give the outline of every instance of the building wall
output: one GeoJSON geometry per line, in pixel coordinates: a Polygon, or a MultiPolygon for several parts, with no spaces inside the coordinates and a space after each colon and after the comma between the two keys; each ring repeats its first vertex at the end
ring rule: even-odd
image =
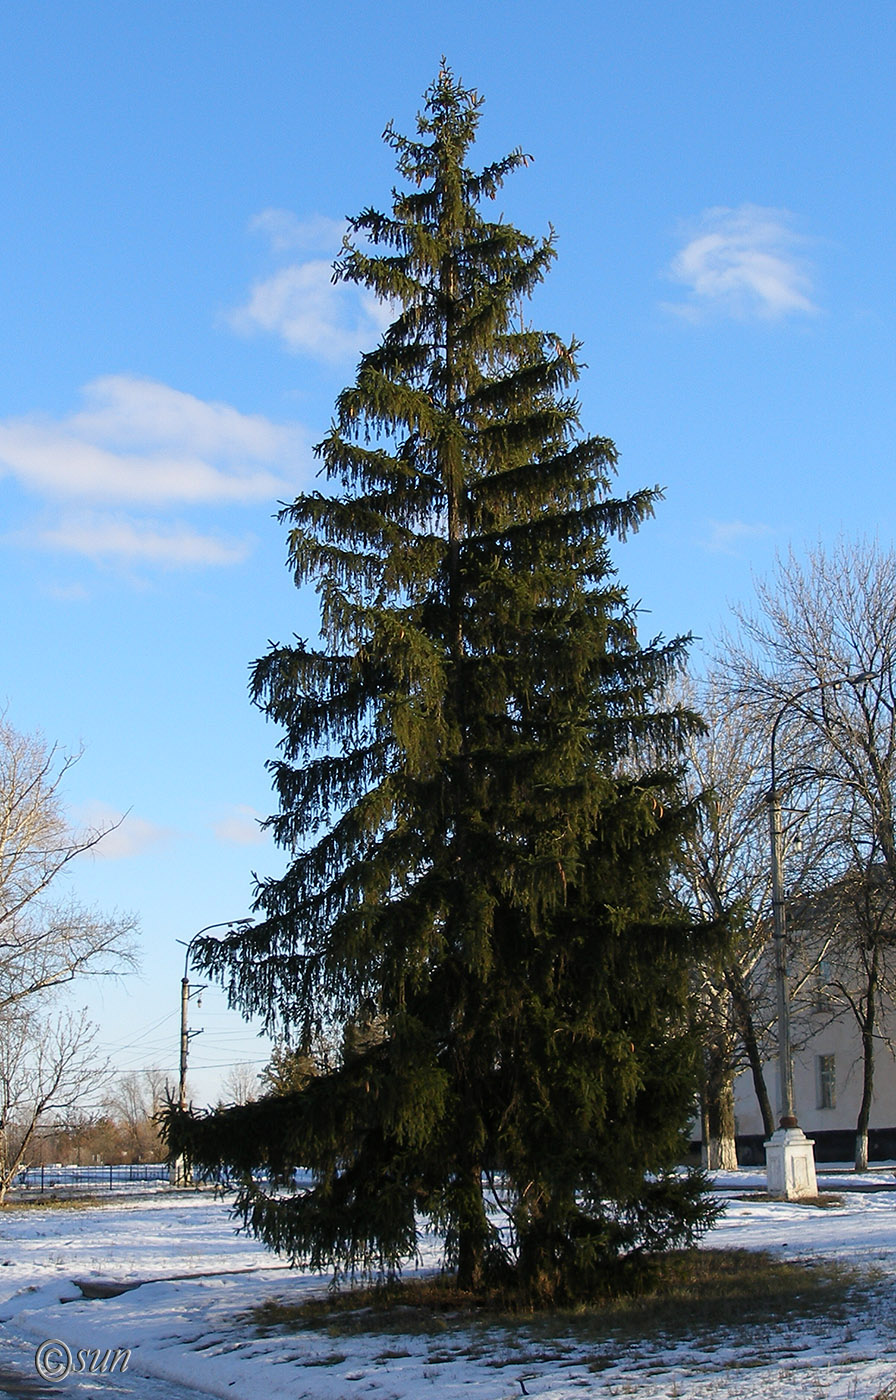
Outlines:
{"type": "MultiPolygon", "coordinates": [[[[794,1023],[794,1096],[797,1119],[807,1135],[855,1130],[862,1092],[862,1063],[860,1038],[855,1020],[850,1013],[831,1019],[829,1009],[821,1009],[794,1023]]],[[[896,1060],[886,1038],[888,1032],[896,1038],[896,1009],[886,1002],[882,1009],[882,1026],[875,1047],[874,1090],[870,1128],[896,1130],[896,1060]]],[[[743,1073],[735,1080],[735,1112],[737,1137],[760,1135],[764,1132],[750,1073],[743,1073]]],[[[776,1117],[780,1113],[777,1058],[766,1065],[765,1076],[776,1117]]]]}

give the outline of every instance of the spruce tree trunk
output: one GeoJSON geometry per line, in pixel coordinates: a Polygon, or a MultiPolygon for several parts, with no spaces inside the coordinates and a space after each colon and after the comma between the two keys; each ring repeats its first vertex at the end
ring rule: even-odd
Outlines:
{"type": "Polygon", "coordinates": [[[468,1168],[465,1194],[467,1199],[459,1212],[458,1243],[457,1285],[460,1290],[470,1292],[478,1291],[483,1286],[485,1271],[485,1245],[488,1235],[488,1224],[482,1192],[482,1166],[478,1164],[468,1168]]]}
{"type": "Polygon", "coordinates": [[[484,1274],[484,1251],[482,1242],[472,1231],[461,1231],[458,1253],[457,1286],[463,1292],[476,1292],[482,1285],[484,1274]]]}
{"type": "Polygon", "coordinates": [[[748,994],[741,969],[735,966],[725,969],[725,980],[732,997],[736,1019],[750,1067],[752,1080],[762,1120],[765,1137],[770,1138],[775,1130],[774,1114],[763,1072],[763,1064],[748,994]]]}
{"type": "Polygon", "coordinates": [[[557,1302],[562,1297],[563,1287],[571,1282],[558,1258],[558,1238],[556,1227],[552,1227],[543,1212],[527,1219],[525,1232],[520,1236],[517,1275],[522,1294],[532,1303],[545,1305],[557,1302]]]}

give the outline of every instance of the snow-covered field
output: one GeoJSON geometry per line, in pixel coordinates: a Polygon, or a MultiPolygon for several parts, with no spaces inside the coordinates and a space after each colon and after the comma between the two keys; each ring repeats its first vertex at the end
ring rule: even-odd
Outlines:
{"type": "MultiPolygon", "coordinates": [[[[290,1270],[247,1238],[236,1234],[226,1203],[207,1195],[159,1194],[109,1200],[82,1209],[10,1208],[0,1214],[0,1395],[139,1396],[144,1400],[184,1400],[197,1392],[240,1400],[341,1400],[355,1396],[379,1400],[505,1400],[524,1395],[552,1400],[618,1396],[641,1400],[798,1400],[869,1400],[896,1377],[896,1195],[892,1169],[864,1179],[870,1190],[848,1191],[839,1210],[735,1199],[704,1245],[764,1248],[792,1257],[834,1258],[875,1271],[878,1280],[862,1307],[809,1321],[776,1324],[760,1335],[734,1317],[722,1328],[626,1341],[588,1338],[583,1329],[557,1321],[507,1326],[437,1321],[429,1329],[350,1334],[334,1329],[258,1332],[247,1312],[268,1299],[294,1300],[310,1290],[325,1291],[328,1281],[290,1270]],[[51,1339],[66,1344],[77,1368],[77,1352],[130,1351],[127,1373],[83,1374],[39,1383],[34,1358],[36,1346],[51,1339]],[[129,1288],[112,1296],[84,1297],[84,1293],[112,1294],[114,1282],[129,1288]]],[[[719,1188],[762,1189],[764,1177],[745,1172],[718,1178],[719,1188]]],[[[821,1179],[820,1189],[842,1191],[848,1177],[821,1179]]],[[[65,1370],[65,1347],[48,1356],[65,1370]]]]}

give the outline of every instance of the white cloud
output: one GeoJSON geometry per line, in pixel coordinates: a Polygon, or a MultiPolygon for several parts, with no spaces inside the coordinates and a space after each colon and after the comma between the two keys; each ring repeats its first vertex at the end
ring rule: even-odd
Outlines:
{"type": "Polygon", "coordinates": [[[217,566],[241,563],[248,555],[251,545],[245,541],[230,541],[199,533],[181,524],[157,525],[152,522],[96,515],[65,519],[55,526],[38,531],[33,537],[33,544],[40,548],[77,554],[101,561],[147,562],[168,567],[217,566]]]}
{"type": "Polygon", "coordinates": [[[24,489],[48,499],[58,516],[49,522],[35,522],[11,538],[21,545],[79,555],[98,561],[168,567],[233,565],[244,560],[250,552],[252,539],[227,537],[216,528],[166,517],[169,508],[208,514],[213,507],[269,505],[294,495],[312,459],[305,432],[297,425],[280,425],[260,415],[245,414],[225,403],[205,401],[156,381],[125,375],[111,375],[97,379],[82,390],[82,408],[59,419],[35,416],[0,420],[0,475],[13,475],[24,489]]]}
{"type": "Polygon", "coordinates": [[[80,603],[89,601],[91,594],[84,584],[79,582],[60,584],[51,583],[46,586],[47,595],[63,603],[80,603]]]}
{"type": "Polygon", "coordinates": [[[186,443],[197,451],[237,459],[242,458],[275,459],[291,444],[293,430],[281,427],[258,415],[245,415],[227,404],[203,401],[194,396],[151,380],[121,375],[109,375],[92,382],[83,390],[87,407],[70,420],[73,429],[86,437],[120,443],[166,442],[178,447],[186,443]]]}
{"type": "Polygon", "coordinates": [[[250,231],[266,235],[275,251],[297,250],[327,254],[332,258],[338,253],[348,226],[346,222],[318,215],[301,222],[292,211],[275,208],[267,208],[252,218],[249,225],[250,231]]]}
{"type": "Polygon", "coordinates": [[[174,834],[171,829],[159,826],[129,812],[123,813],[110,805],[99,801],[92,801],[79,808],[77,816],[84,829],[90,832],[106,830],[107,834],[90,850],[89,854],[102,859],[127,859],[171,840],[174,834]]]}
{"type": "Polygon", "coordinates": [[[815,312],[810,271],[799,251],[806,242],[791,230],[791,215],[785,210],[745,204],[735,209],[720,207],[705,210],[695,228],[690,229],[688,240],[669,266],[669,276],[687,290],[687,300],[666,305],[668,309],[695,320],[711,310],[742,319],[780,319],[791,315],[815,312]]]}
{"type": "Polygon", "coordinates": [[[266,235],[275,251],[297,250],[330,255],[292,262],[252,285],[247,303],[229,312],[226,319],[233,329],[245,334],[261,331],[277,335],[290,352],[301,353],[332,363],[348,361],[375,343],[394,317],[394,309],[367,291],[349,283],[333,283],[332,261],[338,254],[346,225],[320,216],[303,223],[287,210],[269,209],[254,217],[249,227],[266,235]]]}
{"type": "Polygon", "coordinates": [[[88,498],[104,502],[209,504],[277,499],[305,455],[305,443],[296,429],[276,425],[261,416],[246,415],[225,404],[211,403],[153,381],[120,375],[100,378],[84,388],[85,409],[56,422],[36,417],[0,420],[0,467],[15,475],[24,486],[54,498],[88,498]]]}
{"type": "Polygon", "coordinates": [[[392,318],[391,310],[371,295],[346,284],[333,284],[331,263],[315,260],[282,268],[270,278],[253,284],[248,303],[229,314],[230,325],[242,333],[260,330],[278,335],[289,350],[336,363],[352,358],[375,343],[392,318]]]}
{"type": "Polygon", "coordinates": [[[218,840],[226,844],[244,846],[266,844],[270,838],[261,828],[262,816],[253,808],[246,805],[235,805],[220,816],[213,826],[214,833],[218,840]]]}
{"type": "Polygon", "coordinates": [[[704,546],[710,552],[736,555],[738,546],[749,541],[766,538],[774,533],[771,526],[764,524],[750,524],[740,521],[721,522],[710,521],[710,535],[704,546]]]}

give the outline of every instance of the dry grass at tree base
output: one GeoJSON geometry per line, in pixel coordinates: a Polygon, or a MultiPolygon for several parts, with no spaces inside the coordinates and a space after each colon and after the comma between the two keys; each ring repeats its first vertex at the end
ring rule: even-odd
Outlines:
{"type": "MultiPolygon", "coordinates": [[[[841,1194],[824,1192],[811,1197],[801,1197],[795,1204],[824,1210],[840,1208],[845,1204],[844,1198],[841,1194]]],[[[779,1201],[781,1197],[775,1197],[764,1191],[755,1191],[736,1195],[733,1199],[749,1203],[779,1201]]]]}
{"type": "Polygon", "coordinates": [[[662,1255],[632,1291],[612,1291],[572,1308],[534,1311],[503,1295],[482,1296],[463,1293],[446,1276],[395,1281],[367,1287],[334,1288],[328,1295],[294,1303],[281,1299],[266,1302],[247,1316],[259,1333],[317,1331],[334,1338],[367,1335],[437,1335],[456,1330],[524,1329],[532,1340],[574,1336],[578,1342],[684,1336],[749,1328],[805,1318],[846,1318],[876,1286],[876,1277],[831,1261],[791,1262],[763,1251],[694,1249],[662,1255]]]}
{"type": "Polygon", "coordinates": [[[48,1192],[43,1194],[25,1196],[10,1192],[5,1201],[0,1202],[0,1215],[6,1212],[11,1213],[33,1210],[83,1210],[97,1208],[113,1207],[119,1204],[117,1199],[106,1200],[95,1195],[61,1195],[48,1192]]]}

